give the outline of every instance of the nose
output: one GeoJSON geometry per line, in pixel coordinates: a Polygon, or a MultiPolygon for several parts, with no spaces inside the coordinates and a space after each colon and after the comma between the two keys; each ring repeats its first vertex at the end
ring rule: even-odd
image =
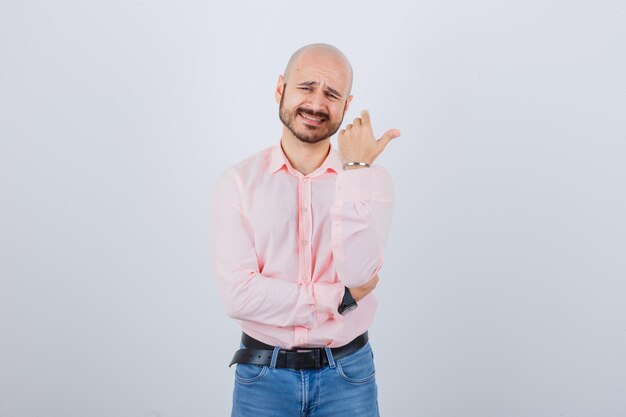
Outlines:
{"type": "Polygon", "coordinates": [[[310,101],[312,108],[313,106],[312,110],[324,110],[325,112],[326,106],[327,98],[323,90],[321,89],[317,89],[314,94],[310,96],[310,101]]]}

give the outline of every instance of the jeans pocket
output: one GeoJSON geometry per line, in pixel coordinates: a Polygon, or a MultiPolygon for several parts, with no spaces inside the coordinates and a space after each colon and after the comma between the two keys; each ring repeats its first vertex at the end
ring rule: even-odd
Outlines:
{"type": "Polygon", "coordinates": [[[268,370],[268,366],[264,366],[251,364],[242,364],[240,363],[236,365],[235,374],[235,379],[239,382],[245,384],[256,382],[260,380],[266,375],[268,370]]]}
{"type": "Polygon", "coordinates": [[[353,384],[363,384],[374,380],[375,376],[375,369],[373,359],[373,352],[368,342],[366,345],[351,354],[336,361],[337,372],[342,379],[353,384]]]}

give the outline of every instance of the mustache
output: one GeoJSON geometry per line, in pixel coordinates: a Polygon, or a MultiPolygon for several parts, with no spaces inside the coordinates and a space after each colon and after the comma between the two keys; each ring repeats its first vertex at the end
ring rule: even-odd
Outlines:
{"type": "Polygon", "coordinates": [[[321,118],[329,119],[329,115],[327,113],[320,111],[313,111],[309,109],[298,107],[297,112],[303,113],[312,116],[316,117],[321,118]]]}

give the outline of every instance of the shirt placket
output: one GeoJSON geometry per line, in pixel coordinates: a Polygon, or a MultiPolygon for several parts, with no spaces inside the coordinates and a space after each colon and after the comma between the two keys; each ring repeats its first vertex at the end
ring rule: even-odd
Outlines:
{"type": "MultiPolygon", "coordinates": [[[[299,281],[302,285],[310,287],[312,281],[311,272],[312,248],[311,250],[312,230],[311,190],[311,177],[304,177],[300,179],[298,194],[298,233],[299,281]]],[[[306,345],[308,342],[308,330],[302,326],[296,326],[295,331],[295,345],[306,345]]]]}

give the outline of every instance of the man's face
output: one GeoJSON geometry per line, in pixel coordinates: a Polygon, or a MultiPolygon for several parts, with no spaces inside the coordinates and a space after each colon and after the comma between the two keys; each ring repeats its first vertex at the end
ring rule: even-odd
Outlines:
{"type": "Polygon", "coordinates": [[[312,59],[308,57],[303,57],[289,74],[288,81],[282,85],[282,92],[280,96],[279,117],[282,122],[296,138],[307,143],[316,143],[333,135],[340,127],[351,97],[347,97],[350,79],[344,64],[336,60],[312,59]]]}

